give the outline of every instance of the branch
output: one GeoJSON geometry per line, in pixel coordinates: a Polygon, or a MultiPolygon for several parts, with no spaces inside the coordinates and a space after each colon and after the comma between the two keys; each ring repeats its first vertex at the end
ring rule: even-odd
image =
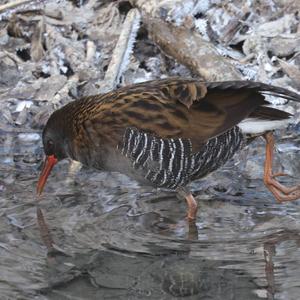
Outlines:
{"type": "Polygon", "coordinates": [[[189,68],[195,73],[206,80],[210,81],[229,80],[237,80],[243,78],[239,71],[232,65],[228,59],[220,55],[218,51],[214,45],[202,39],[202,37],[197,33],[185,27],[178,27],[158,19],[145,16],[143,20],[148,30],[150,38],[158,45],[165,54],[172,57],[189,68]]]}
{"type": "Polygon", "coordinates": [[[124,22],[122,30],[114,51],[104,79],[104,86],[101,87],[101,91],[102,93],[110,91],[116,88],[117,83],[118,84],[120,77],[126,68],[129,62],[130,55],[132,52],[137,32],[139,28],[141,18],[138,9],[131,9],[128,13],[124,22]]]}

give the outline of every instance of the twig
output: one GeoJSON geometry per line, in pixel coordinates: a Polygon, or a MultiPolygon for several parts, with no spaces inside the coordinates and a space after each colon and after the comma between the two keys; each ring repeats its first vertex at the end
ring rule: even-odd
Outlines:
{"type": "Polygon", "coordinates": [[[86,51],[86,62],[90,63],[94,57],[96,52],[96,46],[94,42],[89,40],[88,42],[87,40],[86,51]]]}
{"type": "Polygon", "coordinates": [[[139,28],[140,20],[140,12],[136,9],[131,9],[128,13],[125,20],[123,25],[123,29],[121,33],[115,48],[107,71],[105,75],[104,82],[104,86],[101,87],[101,92],[106,92],[110,91],[114,89],[118,83],[120,77],[129,63],[129,57],[132,51],[135,40],[136,35],[139,28]]]}
{"type": "Polygon", "coordinates": [[[23,62],[16,54],[8,52],[9,51],[2,49],[4,50],[1,50],[2,53],[0,54],[0,58],[2,61],[2,58],[6,56],[12,60],[18,68],[18,64],[19,65],[23,62]]]}
{"type": "Polygon", "coordinates": [[[53,98],[52,103],[55,107],[58,106],[59,106],[61,99],[62,99],[68,96],[70,90],[78,84],[79,78],[78,74],[73,74],[66,83],[56,94],[53,98]]]}
{"type": "Polygon", "coordinates": [[[31,2],[33,2],[33,0],[14,0],[16,1],[9,2],[0,6],[0,13],[1,13],[6,10],[17,7],[18,6],[31,2]]]}
{"type": "Polygon", "coordinates": [[[42,17],[35,29],[32,37],[31,44],[30,54],[32,59],[37,62],[43,57],[44,53],[43,44],[42,46],[42,41],[44,29],[44,20],[42,17]]]}

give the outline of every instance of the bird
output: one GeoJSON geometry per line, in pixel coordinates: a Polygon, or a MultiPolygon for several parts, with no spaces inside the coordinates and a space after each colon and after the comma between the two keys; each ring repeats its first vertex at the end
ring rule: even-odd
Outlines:
{"type": "Polygon", "coordinates": [[[275,140],[273,133],[275,129],[287,126],[292,116],[290,113],[270,106],[267,95],[279,97],[300,103],[300,95],[287,89],[259,82],[245,80],[209,82],[197,79],[176,77],[156,80],[126,86],[104,94],[88,96],[73,101],[52,113],[45,126],[42,135],[43,145],[46,158],[37,185],[37,195],[41,194],[51,170],[57,162],[67,158],[77,161],[88,167],[110,172],[119,172],[127,175],[144,185],[176,191],[187,200],[187,220],[194,222],[196,218],[198,205],[187,185],[191,182],[202,178],[221,167],[237,152],[257,137],[263,136],[266,143],[266,153],[263,182],[278,202],[292,201],[300,198],[300,186],[286,187],[275,178],[285,174],[273,172],[272,165],[275,140]]]}

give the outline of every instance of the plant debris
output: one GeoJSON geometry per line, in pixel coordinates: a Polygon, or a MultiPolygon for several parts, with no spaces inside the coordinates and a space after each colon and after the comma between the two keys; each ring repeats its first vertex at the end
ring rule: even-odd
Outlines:
{"type": "MultiPolygon", "coordinates": [[[[0,267],[4,278],[0,284],[1,296],[6,299],[55,299],[64,283],[87,276],[94,286],[111,286],[115,279],[129,274],[108,274],[102,266],[111,267],[93,252],[109,246],[109,255],[123,252],[117,269],[126,255],[128,259],[137,253],[154,253],[159,258],[170,252],[195,254],[199,258],[204,253],[205,261],[216,257],[230,261],[234,257],[232,243],[237,236],[231,234],[240,230],[243,242],[237,246],[243,248],[241,256],[253,250],[257,256],[256,270],[249,265],[249,256],[245,269],[262,292],[268,282],[267,293],[274,294],[274,271],[269,244],[246,243],[243,235],[256,234],[262,240],[270,233],[273,249],[276,245],[275,233],[290,230],[279,243],[299,241],[299,211],[288,206],[264,208],[258,200],[263,197],[267,201],[260,181],[264,156],[264,145],[259,140],[250,145],[245,152],[237,155],[231,164],[203,180],[201,198],[220,192],[230,201],[225,203],[207,204],[203,202],[201,212],[209,218],[200,225],[204,232],[201,236],[208,246],[195,248],[174,241],[174,236],[180,235],[185,229],[168,235],[158,225],[169,219],[160,215],[159,200],[137,201],[143,190],[121,175],[83,172],[79,181],[76,175],[81,166],[73,162],[69,167],[69,173],[62,173],[44,202],[33,201],[36,181],[43,155],[41,139],[41,131],[49,116],[54,110],[80,97],[104,92],[133,83],[173,76],[194,77],[209,80],[250,79],[285,87],[300,93],[300,49],[299,0],[251,0],[247,1],[195,0],[71,0],[17,0],[7,1],[0,2],[0,215],[6,217],[1,219],[0,243],[1,257],[0,267]],[[55,256],[50,267],[45,264],[46,253],[69,253],[55,256]],[[260,265],[266,260],[266,281],[262,280],[260,265]],[[247,182],[250,193],[239,188],[239,181],[247,182]],[[206,242],[207,237],[217,240],[222,238],[221,248],[215,243],[206,242]],[[150,202],[157,210],[146,213],[150,202]],[[138,240],[150,234],[154,241],[138,240]],[[55,296],[46,295],[53,287],[55,296]],[[125,235],[120,233],[119,227],[124,227],[125,235]],[[125,193],[129,188],[139,192],[125,193]],[[232,170],[239,175],[232,179],[232,170]],[[241,206],[234,206],[235,201],[240,201],[241,206]],[[167,239],[158,238],[158,232],[167,239]],[[38,229],[42,235],[42,244],[38,229]]],[[[300,149],[300,105],[270,99],[276,105],[296,115],[289,127],[278,134],[278,167],[284,162],[283,172],[300,179],[299,153],[300,149]]],[[[143,281],[129,280],[127,286],[136,294],[147,291],[146,282],[160,282],[153,285],[156,299],[164,297],[165,293],[182,296],[181,291],[173,290],[170,268],[158,258],[158,263],[166,269],[165,274],[156,274],[149,266],[150,276],[142,262],[132,277],[148,279],[143,281]],[[165,292],[157,288],[161,282],[165,292]]],[[[107,298],[119,299],[116,293],[109,294],[108,288],[96,299],[107,298]]],[[[186,296],[198,292],[199,285],[187,285],[186,296]]],[[[175,266],[176,280],[180,280],[182,265],[175,266]]],[[[66,293],[66,298],[74,298],[74,290],[66,293]]],[[[283,290],[282,298],[293,291],[283,290]]],[[[294,285],[298,284],[299,275],[295,274],[294,285]]],[[[201,281],[201,273],[197,273],[197,283],[201,281]]],[[[163,207],[169,202],[166,195],[163,207]]],[[[215,277],[220,279],[227,271],[215,277]]],[[[187,279],[190,273],[184,273],[187,279]]]]}

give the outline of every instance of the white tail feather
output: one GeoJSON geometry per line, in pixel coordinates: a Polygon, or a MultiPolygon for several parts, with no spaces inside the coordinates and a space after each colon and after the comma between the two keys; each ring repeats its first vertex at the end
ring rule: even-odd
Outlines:
{"type": "Polygon", "coordinates": [[[286,128],[288,123],[290,123],[290,119],[278,120],[270,120],[250,119],[250,118],[244,120],[237,125],[241,129],[243,133],[248,134],[257,134],[276,129],[285,128],[286,128]]]}

